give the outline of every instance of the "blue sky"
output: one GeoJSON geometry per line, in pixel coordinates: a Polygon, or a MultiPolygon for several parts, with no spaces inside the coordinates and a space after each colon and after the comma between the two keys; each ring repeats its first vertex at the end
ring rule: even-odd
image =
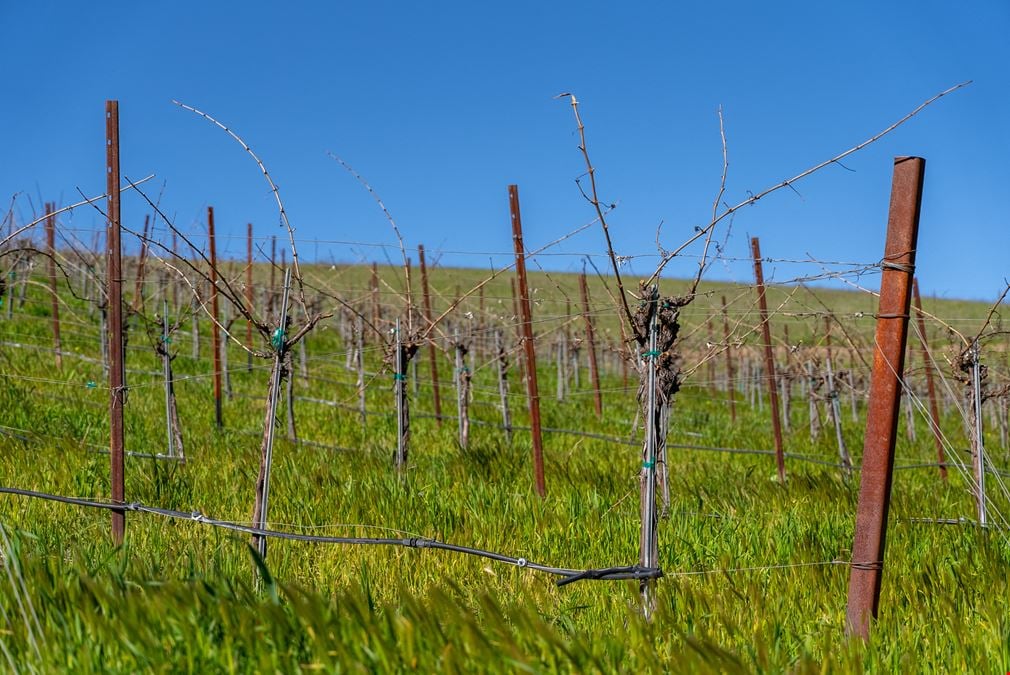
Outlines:
{"type": "MultiPolygon", "coordinates": [[[[569,90],[579,97],[603,200],[619,203],[610,220],[618,253],[632,255],[629,274],[647,276],[655,265],[657,223],[663,222],[663,244],[671,249],[708,220],[722,165],[716,108],[723,106],[730,157],[726,202],[735,202],[864,140],[943,89],[970,78],[974,84],[944,99],[875,145],[826,170],[737,214],[726,249],[728,258],[748,256],[747,234],[761,237],[763,253],[770,258],[871,262],[881,257],[893,156],[913,153],[928,159],[918,262],[923,293],[949,297],[995,299],[1010,271],[1005,261],[1010,245],[1004,201],[1010,181],[1010,2],[818,3],[436,3],[1,3],[4,153],[0,168],[0,196],[18,193],[22,220],[40,198],[66,203],[104,190],[103,106],[106,97],[120,100],[124,174],[135,177],[156,173],[163,206],[184,231],[201,228],[207,204],[214,205],[226,250],[240,256],[247,221],[261,237],[281,233],[271,195],[253,163],[225,133],[171,103],[173,97],[207,111],[238,131],[263,158],[278,184],[300,240],[302,256],[348,261],[398,259],[393,232],[367,192],[325,153],[332,150],[358,169],[385,200],[410,247],[422,242],[444,265],[488,266],[488,255],[511,250],[506,185],[519,183],[528,248],[550,241],[594,217],[573,181],[583,172],[570,105],[552,96],[569,90]]],[[[605,252],[597,227],[539,259],[547,269],[581,270],[581,254],[605,252]]],[[[765,271],[778,282],[821,271],[818,266],[778,262],[765,271]]],[[[749,266],[728,262],[711,269],[712,278],[750,281],[749,266]]],[[[62,224],[84,231],[102,225],[98,214],[82,210],[62,224]]],[[[134,197],[123,208],[127,222],[142,223],[145,206],[134,197]]],[[[689,257],[670,266],[672,275],[690,274],[696,262],[689,257]]]]}

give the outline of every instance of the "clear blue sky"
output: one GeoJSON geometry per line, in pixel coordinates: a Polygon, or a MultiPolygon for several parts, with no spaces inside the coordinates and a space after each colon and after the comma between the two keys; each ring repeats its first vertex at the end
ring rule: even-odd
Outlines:
{"type": "MultiPolygon", "coordinates": [[[[277,181],[300,239],[395,244],[390,228],[367,192],[325,153],[329,150],[345,158],[371,182],[390,208],[410,247],[423,242],[442,263],[487,266],[488,253],[511,250],[506,185],[519,183],[528,248],[548,241],[593,218],[573,179],[583,172],[570,105],[551,97],[567,90],[579,96],[603,199],[620,204],[610,220],[619,253],[634,255],[629,272],[644,276],[654,264],[656,225],[664,220],[663,244],[672,248],[707,220],[722,168],[716,108],[724,108],[731,160],[726,199],[732,203],[862,141],[934,94],[965,79],[975,84],[941,101],[868,150],[807,180],[738,214],[726,255],[747,256],[747,234],[759,236],[768,257],[875,262],[881,257],[893,155],[916,154],[928,159],[918,262],[922,291],[948,297],[995,298],[1010,272],[1006,198],[1010,181],[1010,2],[918,2],[404,3],[45,3],[0,3],[3,143],[0,188],[4,201],[20,190],[20,218],[30,215],[29,198],[72,202],[78,187],[92,195],[104,191],[103,105],[106,97],[120,100],[124,173],[135,178],[154,172],[165,185],[162,204],[184,230],[201,227],[206,204],[213,204],[230,253],[239,255],[247,221],[259,235],[280,234],[276,209],[258,170],[235,142],[205,121],[171,104],[173,97],[207,111],[238,131],[262,157],[277,181]]],[[[581,252],[603,254],[602,239],[596,227],[540,260],[547,269],[581,269],[581,252]]],[[[344,261],[386,259],[381,247],[303,243],[302,256],[344,261]]],[[[776,281],[819,270],[780,262],[765,271],[776,281]]],[[[712,269],[713,278],[750,280],[749,267],[727,264],[712,269]]],[[[63,223],[79,229],[101,225],[99,215],[83,210],[63,223]]],[[[143,204],[131,197],[123,215],[135,225],[143,220],[143,204]]],[[[689,258],[670,267],[673,274],[689,274],[695,263],[689,258]]]]}

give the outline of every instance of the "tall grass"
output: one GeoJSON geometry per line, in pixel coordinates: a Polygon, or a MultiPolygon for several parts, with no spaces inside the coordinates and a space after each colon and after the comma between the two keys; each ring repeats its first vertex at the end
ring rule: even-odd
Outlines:
{"type": "MultiPolygon", "coordinates": [[[[544,575],[480,559],[427,550],[269,542],[266,585],[254,588],[257,565],[245,538],[191,522],[129,514],[126,546],[116,551],[110,544],[108,512],[15,497],[0,498],[0,518],[11,538],[3,559],[23,576],[3,579],[1,643],[19,670],[90,672],[439,671],[685,672],[994,671],[1010,667],[1006,539],[1002,531],[921,523],[910,518],[971,516],[973,505],[960,476],[943,485],[934,470],[898,471],[895,478],[880,617],[870,646],[845,641],[843,627],[849,560],[857,487],[831,467],[787,461],[789,481],[777,484],[772,457],[671,450],[671,515],[660,524],[660,563],[668,575],[658,583],[658,609],[651,624],[640,617],[635,582],[581,582],[559,589],[544,575]],[[19,609],[29,603],[38,616],[38,627],[19,609]]],[[[592,438],[548,434],[545,451],[548,498],[541,500],[532,491],[529,440],[521,433],[510,446],[493,427],[473,426],[469,451],[457,447],[454,425],[415,417],[410,471],[404,484],[391,469],[395,429],[393,416],[372,415],[365,433],[352,410],[299,402],[300,436],[347,451],[277,441],[269,520],[274,527],[323,534],[425,536],[574,568],[632,564],[638,558],[637,449],[592,438]]],[[[0,425],[22,431],[0,434],[0,484],[75,496],[108,496],[108,457],[94,450],[107,442],[107,396],[99,363],[66,357],[59,373],[45,352],[1,347],[0,425]]],[[[188,338],[181,337],[177,388],[187,444],[186,465],[131,457],[127,464],[127,500],[247,522],[251,519],[258,446],[267,370],[244,371],[244,358],[232,351],[234,399],[225,403],[225,430],[214,430],[209,363],[189,360],[188,338]]],[[[737,425],[731,426],[724,399],[706,388],[687,386],[675,406],[672,441],[731,447],[771,448],[767,415],[742,405],[737,425]]],[[[560,402],[543,397],[545,425],[629,437],[635,396],[613,375],[604,379],[606,419],[595,420],[587,388],[560,402]]],[[[163,399],[158,377],[137,372],[128,376],[127,449],[147,453],[164,452],[163,399]]],[[[332,327],[309,337],[313,381],[295,380],[298,395],[354,403],[353,377],[343,369],[343,345],[332,327]]],[[[806,406],[795,406],[788,451],[833,460],[836,452],[830,433],[812,442],[805,430],[806,406]]],[[[46,322],[20,315],[0,323],[0,340],[47,345],[46,322]]],[[[933,453],[921,419],[916,443],[902,437],[897,455],[929,462],[933,453]]],[[[96,330],[64,330],[64,348],[97,356],[96,330]]],[[[386,376],[368,388],[370,410],[392,412],[391,380],[386,376]]],[[[135,330],[128,366],[153,373],[159,365],[135,330]]],[[[849,423],[845,434],[858,462],[862,428],[849,423]]],[[[477,370],[476,388],[494,389],[493,372],[477,370]]],[[[476,404],[474,416],[495,422],[496,410],[476,404]]],[[[958,418],[943,421],[951,438],[961,438],[958,418]]],[[[553,369],[544,365],[545,391],[552,391],[553,369]]],[[[431,408],[423,387],[416,411],[431,408]]],[[[378,369],[378,354],[369,352],[369,369],[378,369]]],[[[521,395],[512,406],[523,424],[521,395]]]]}

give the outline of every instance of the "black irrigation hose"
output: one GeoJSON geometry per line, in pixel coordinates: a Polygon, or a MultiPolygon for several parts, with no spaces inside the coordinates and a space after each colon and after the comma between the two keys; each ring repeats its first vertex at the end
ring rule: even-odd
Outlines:
{"type": "Polygon", "coordinates": [[[638,565],[582,570],[555,567],[532,562],[520,557],[514,557],[481,549],[441,542],[423,537],[395,538],[320,536],[253,527],[233,522],[210,518],[197,511],[189,512],[146,506],[137,502],[116,504],[72,497],[67,497],[17,488],[0,487],[0,493],[36,498],[79,506],[119,511],[128,511],[152,514],[170,518],[179,519],[252,535],[297,541],[325,544],[397,546],[416,549],[432,549],[448,551],[489,559],[562,577],[555,582],[559,587],[581,580],[657,579],[663,576],[661,568],[645,568],[638,565]]]}

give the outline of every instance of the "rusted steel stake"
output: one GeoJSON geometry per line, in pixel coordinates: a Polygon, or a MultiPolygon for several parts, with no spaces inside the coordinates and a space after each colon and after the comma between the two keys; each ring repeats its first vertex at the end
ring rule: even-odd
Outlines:
{"type": "Polygon", "coordinates": [[[532,329],[530,302],[525,263],[525,249],[523,244],[518,189],[517,185],[508,185],[512,229],[519,289],[519,307],[522,316],[523,342],[526,366],[525,370],[531,422],[531,431],[533,450],[535,488],[538,495],[542,497],[546,495],[544,472],[539,398],[536,367],[535,348],[532,329]]]}
{"type": "Polygon", "coordinates": [[[597,361],[594,330],[590,313],[588,288],[586,275],[583,271],[579,278],[580,290],[585,326],[591,380],[594,394],[595,411],[598,418],[602,418],[602,400],[598,365],[597,361]]]}
{"type": "Polygon", "coordinates": [[[208,238],[210,265],[209,276],[211,288],[212,336],[213,391],[215,406],[215,423],[219,429],[223,427],[222,410],[221,357],[217,275],[217,265],[213,207],[208,205],[208,238]]]}
{"type": "Polygon", "coordinates": [[[55,228],[54,203],[46,202],[45,207],[46,218],[45,223],[45,229],[47,241],[49,283],[52,301],[52,324],[54,336],[55,365],[58,369],[62,369],[62,349],[60,331],[59,302],[57,290],[57,285],[55,239],[55,228]]]}
{"type": "Polygon", "coordinates": [[[774,358],[771,339],[759,241],[757,237],[753,237],[751,241],[755,275],[761,319],[761,325],[764,345],[766,368],[766,375],[768,387],[776,454],[776,459],[779,481],[784,482],[786,478],[783,444],[774,358]]]}
{"type": "MultiPolygon", "coordinates": [[[[433,340],[428,339],[428,343],[433,393],[433,403],[437,426],[441,427],[442,422],[441,407],[436,348],[433,340]]],[[[433,320],[424,246],[419,244],[418,248],[419,262],[422,284],[424,316],[426,328],[431,326],[433,320]]]]}
{"type": "MultiPolygon", "coordinates": [[[[108,335],[110,403],[110,434],[111,498],[114,503],[124,503],[124,429],[125,377],[123,329],[121,235],[120,208],[120,169],[118,100],[106,100],[106,141],[108,213],[107,241],[108,261],[107,267],[108,301],[108,335]]],[[[125,511],[112,511],[112,539],[116,546],[122,545],[125,533],[125,511]]]]}
{"type": "Polygon", "coordinates": [[[727,373],[727,394],[729,398],[731,420],[734,424],[736,420],[736,410],[735,395],[736,389],[735,376],[735,372],[730,342],[731,333],[729,324],[726,299],[725,296],[721,296],[722,310],[724,333],[725,352],[727,373]]]}
{"type": "Polygon", "coordinates": [[[920,351],[926,376],[930,411],[930,425],[936,446],[941,480],[947,481],[948,476],[941,431],[939,427],[939,416],[932,362],[929,356],[929,351],[924,319],[922,313],[922,308],[917,279],[913,279],[913,298],[916,311],[920,347],[920,351]]]}
{"type": "Polygon", "coordinates": [[[925,160],[917,157],[899,157],[895,159],[884,257],[881,263],[882,271],[868,414],[864,445],[860,490],[851,563],[846,620],[846,634],[868,640],[872,621],[877,615],[881,582],[901,389],[915,259],[925,160]]]}

